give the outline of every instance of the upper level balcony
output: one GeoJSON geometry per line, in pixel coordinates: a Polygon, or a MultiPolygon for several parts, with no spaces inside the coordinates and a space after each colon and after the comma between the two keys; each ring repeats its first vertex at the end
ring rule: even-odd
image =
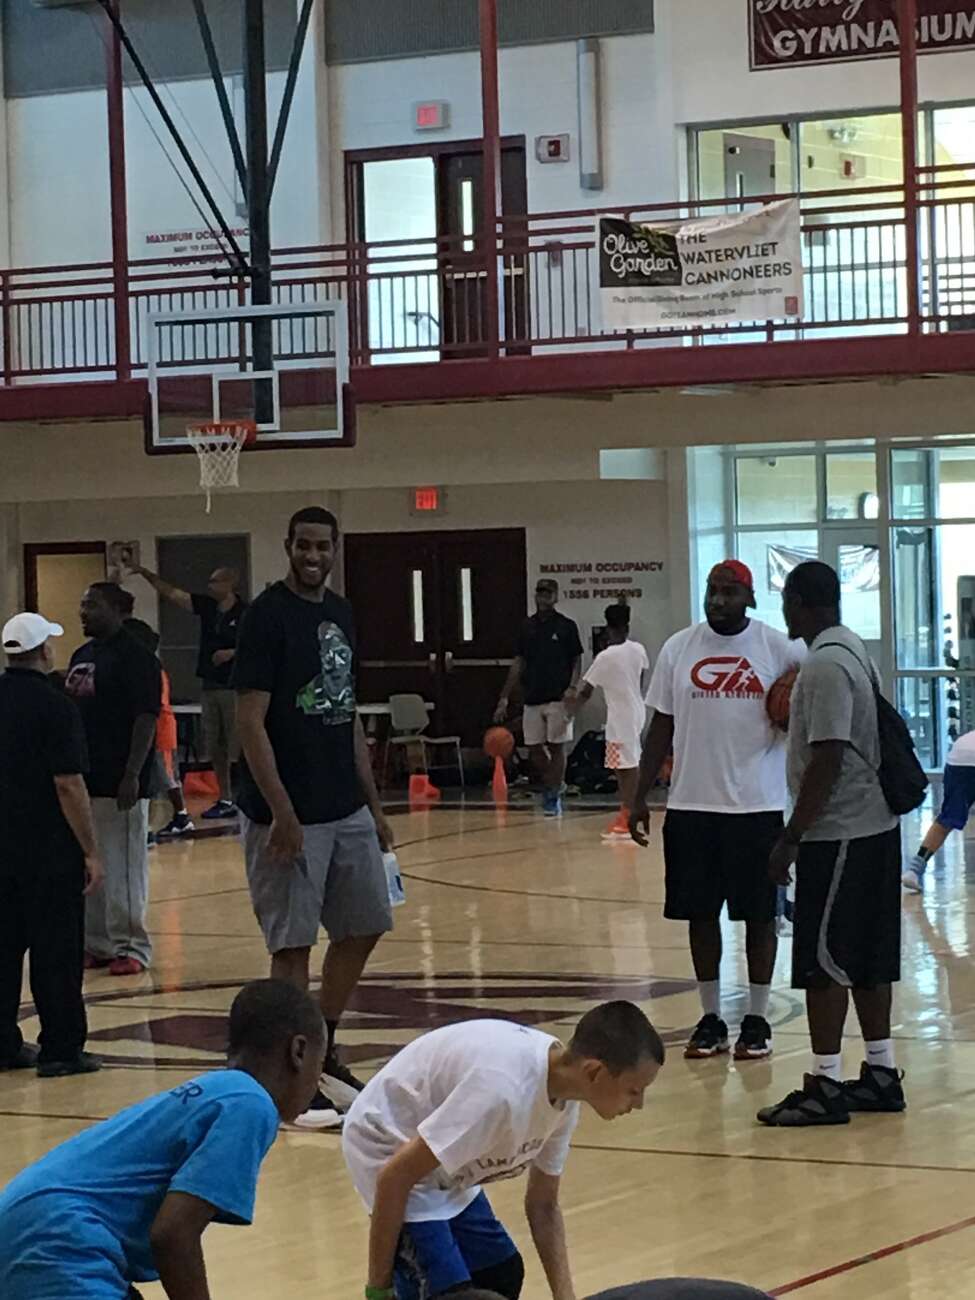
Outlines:
{"type": "MultiPolygon", "coordinates": [[[[293,306],[339,298],[348,304],[351,381],[359,402],[415,402],[568,392],[791,382],[975,371],[975,165],[920,167],[914,184],[822,192],[800,196],[806,308],[802,321],[760,321],[729,327],[642,331],[609,331],[601,320],[594,247],[594,209],[502,217],[493,241],[470,237],[284,248],[274,254],[273,301],[293,306]]],[[[0,420],[138,414],[144,400],[150,313],[233,307],[248,302],[248,286],[220,255],[0,270],[0,420]]],[[[185,330],[167,363],[175,370],[232,364],[241,343],[213,330],[185,330]]],[[[723,200],[612,208],[615,214],[650,222],[740,210],[741,204],[723,200]]],[[[298,327],[282,351],[288,366],[328,358],[298,327]]]]}

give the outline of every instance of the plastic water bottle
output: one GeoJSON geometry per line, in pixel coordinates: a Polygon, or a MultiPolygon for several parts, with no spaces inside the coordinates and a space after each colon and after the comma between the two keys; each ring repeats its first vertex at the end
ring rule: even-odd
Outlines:
{"type": "Polygon", "coordinates": [[[390,903],[393,908],[405,904],[406,898],[398,860],[395,853],[390,851],[383,854],[383,860],[386,872],[390,903]]]}

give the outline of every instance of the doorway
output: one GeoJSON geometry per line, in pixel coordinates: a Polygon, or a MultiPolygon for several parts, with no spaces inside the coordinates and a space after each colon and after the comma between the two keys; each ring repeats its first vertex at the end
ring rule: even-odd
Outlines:
{"type": "Polygon", "coordinates": [[[106,545],[103,541],[61,543],[28,544],[24,547],[25,603],[28,610],[41,613],[64,628],[64,636],[53,640],[55,670],[61,672],[67,669],[71,655],[86,639],[82,631],[79,612],[82,595],[91,583],[104,580],[106,576],[106,545]]]}
{"type": "Polygon", "coordinates": [[[864,642],[874,663],[881,664],[883,656],[883,641],[881,595],[881,557],[876,528],[823,529],[821,544],[821,559],[835,570],[840,577],[843,623],[854,631],[864,642]]]}
{"type": "Polygon", "coordinates": [[[749,196],[763,196],[775,193],[776,175],[776,153],[774,140],[731,132],[725,132],[723,138],[724,148],[725,194],[729,199],[743,199],[749,196]]]}
{"type": "MultiPolygon", "coordinates": [[[[462,141],[388,149],[359,151],[346,154],[346,205],[349,243],[354,246],[370,245],[359,268],[357,310],[353,312],[353,348],[362,359],[378,363],[437,360],[485,355],[484,341],[488,336],[486,271],[481,247],[483,178],[481,141],[462,141]]],[[[528,337],[527,179],[524,137],[510,137],[501,141],[502,214],[505,219],[501,314],[501,331],[509,352],[524,351],[528,337]]]]}
{"type": "Polygon", "coordinates": [[[358,689],[361,702],[384,702],[394,693],[418,693],[433,705],[430,734],[459,734],[464,747],[480,746],[513,657],[527,607],[526,541],[523,529],[430,532],[351,534],[344,539],[346,593],[354,607],[358,632],[358,689]]]}

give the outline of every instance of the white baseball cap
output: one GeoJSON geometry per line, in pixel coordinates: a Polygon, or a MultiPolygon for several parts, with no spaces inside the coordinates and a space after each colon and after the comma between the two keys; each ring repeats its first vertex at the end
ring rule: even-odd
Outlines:
{"type": "Polygon", "coordinates": [[[16,615],[5,624],[2,633],[2,643],[4,651],[14,655],[28,653],[40,647],[51,637],[61,637],[64,633],[63,627],[46,619],[37,613],[25,612],[16,615]]]}

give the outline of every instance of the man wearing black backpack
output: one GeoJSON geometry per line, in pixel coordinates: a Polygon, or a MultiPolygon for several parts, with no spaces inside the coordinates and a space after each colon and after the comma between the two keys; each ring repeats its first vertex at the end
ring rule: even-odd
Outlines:
{"type": "Polygon", "coordinates": [[[757,1115],[761,1123],[785,1127],[848,1123],[851,1111],[901,1112],[906,1103],[894,1060],[890,1026],[892,984],[900,979],[900,843],[898,819],[888,799],[898,804],[898,794],[889,788],[900,754],[882,746],[877,712],[883,708],[887,742],[887,704],[876,690],[876,674],[863,641],[840,623],[840,582],[835,570],[818,561],[798,565],[785,581],[783,609],[790,637],[804,640],[810,648],[792,694],[788,742],[788,778],[794,811],[770,858],[770,872],[777,883],[788,883],[791,864],[797,863],[792,987],[805,989],[813,1056],[812,1071],[805,1075],[803,1087],[757,1115]],[[865,1057],[858,1081],[842,1082],[841,1042],[851,989],[865,1044],[865,1057]]]}

